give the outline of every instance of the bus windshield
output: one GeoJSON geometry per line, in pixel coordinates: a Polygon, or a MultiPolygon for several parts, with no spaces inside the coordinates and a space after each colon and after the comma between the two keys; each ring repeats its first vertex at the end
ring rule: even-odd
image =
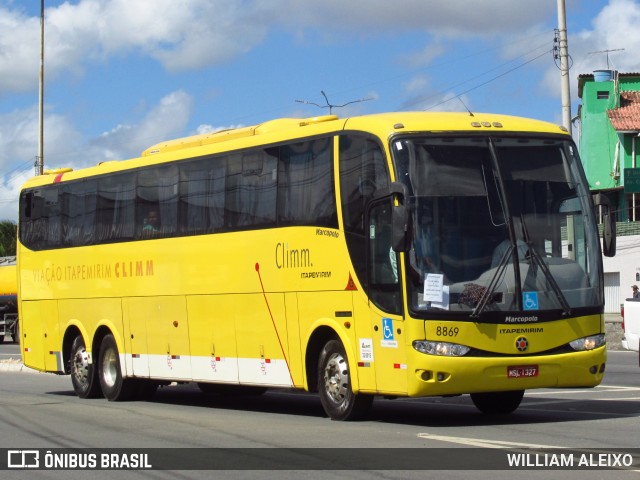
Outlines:
{"type": "Polygon", "coordinates": [[[568,315],[593,311],[602,304],[601,271],[597,230],[590,206],[590,195],[582,174],[574,144],[570,140],[553,137],[496,137],[415,136],[393,139],[392,148],[398,179],[408,188],[410,209],[412,213],[411,248],[405,256],[405,263],[410,311],[417,316],[438,313],[460,319],[461,314],[475,321],[504,321],[507,313],[522,318],[530,314],[537,321],[545,319],[545,312],[568,315]]]}

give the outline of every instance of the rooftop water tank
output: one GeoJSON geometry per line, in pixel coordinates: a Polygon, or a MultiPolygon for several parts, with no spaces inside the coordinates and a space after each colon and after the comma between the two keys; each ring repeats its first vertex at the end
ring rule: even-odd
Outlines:
{"type": "Polygon", "coordinates": [[[595,82],[603,82],[612,80],[613,76],[613,71],[611,70],[595,70],[593,73],[595,82]]]}

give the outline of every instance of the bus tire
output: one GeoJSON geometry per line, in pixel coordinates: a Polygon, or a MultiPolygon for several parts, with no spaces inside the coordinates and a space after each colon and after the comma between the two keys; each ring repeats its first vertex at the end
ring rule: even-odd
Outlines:
{"type": "Polygon", "coordinates": [[[110,401],[124,401],[132,399],[138,391],[137,379],[131,378],[124,378],[121,371],[121,367],[118,349],[114,338],[110,333],[103,338],[100,348],[98,366],[98,375],[102,392],[105,398],[110,401]]]}
{"type": "Polygon", "coordinates": [[[100,385],[97,379],[95,364],[89,363],[89,356],[87,352],[84,340],[81,335],[77,335],[73,341],[70,354],[69,363],[69,369],[74,390],[77,396],[84,399],[91,398],[97,398],[101,395],[100,385]]]}
{"type": "Polygon", "coordinates": [[[477,393],[472,393],[471,398],[477,409],[486,414],[498,414],[502,415],[511,413],[518,408],[524,395],[524,390],[518,390],[516,391],[497,392],[477,393]]]}
{"type": "Polygon", "coordinates": [[[373,399],[373,395],[354,394],[351,386],[350,371],[345,350],[341,342],[334,339],[327,342],[320,352],[318,366],[318,390],[323,408],[329,417],[333,420],[356,420],[365,417],[370,409],[373,399]]]}

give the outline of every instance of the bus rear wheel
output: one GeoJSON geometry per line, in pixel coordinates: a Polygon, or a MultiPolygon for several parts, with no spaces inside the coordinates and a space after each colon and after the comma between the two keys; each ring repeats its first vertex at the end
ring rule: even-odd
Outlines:
{"type": "Polygon", "coordinates": [[[518,390],[516,391],[497,392],[477,393],[472,393],[471,398],[475,406],[482,412],[486,414],[509,414],[516,410],[520,404],[524,394],[524,390],[518,390]]]}
{"type": "Polygon", "coordinates": [[[103,395],[110,401],[124,401],[132,399],[138,391],[138,384],[136,379],[128,378],[124,378],[122,374],[118,349],[114,338],[110,333],[103,338],[100,348],[98,367],[98,375],[103,395]]]}
{"type": "Polygon", "coordinates": [[[354,394],[351,386],[350,371],[345,350],[340,341],[334,339],[327,342],[320,353],[318,367],[318,389],[322,406],[330,418],[334,420],[355,420],[363,418],[369,411],[373,401],[373,395],[354,394]]]}
{"type": "Polygon", "coordinates": [[[97,379],[95,364],[90,363],[84,340],[82,336],[78,334],[73,341],[69,359],[69,369],[74,390],[77,396],[81,398],[96,398],[100,396],[100,385],[97,379]]]}

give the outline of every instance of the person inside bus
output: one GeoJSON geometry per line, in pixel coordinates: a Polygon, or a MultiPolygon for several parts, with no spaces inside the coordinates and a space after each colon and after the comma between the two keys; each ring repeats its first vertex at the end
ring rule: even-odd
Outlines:
{"type": "Polygon", "coordinates": [[[142,236],[145,237],[153,236],[157,232],[159,231],[159,216],[157,210],[151,210],[145,218],[144,221],[144,225],[142,231],[142,236]]]}
{"type": "Polygon", "coordinates": [[[640,292],[637,285],[634,285],[630,288],[632,288],[632,298],[640,298],[640,292]]]}
{"type": "MultiPolygon", "coordinates": [[[[506,238],[496,246],[493,252],[491,263],[491,268],[497,268],[507,251],[511,249],[512,244],[508,237],[506,238]]],[[[529,248],[523,239],[518,238],[516,241],[517,254],[520,262],[524,261],[527,257],[529,248]]],[[[514,223],[513,227],[516,232],[523,232],[522,222],[517,218],[512,219],[514,223]]]]}
{"type": "MultiPolygon", "coordinates": [[[[505,239],[496,247],[492,255],[491,268],[496,268],[500,263],[507,250],[511,248],[511,243],[509,240],[505,239]]],[[[519,260],[522,261],[525,259],[528,252],[528,247],[526,243],[519,239],[516,242],[519,260]]]]}

